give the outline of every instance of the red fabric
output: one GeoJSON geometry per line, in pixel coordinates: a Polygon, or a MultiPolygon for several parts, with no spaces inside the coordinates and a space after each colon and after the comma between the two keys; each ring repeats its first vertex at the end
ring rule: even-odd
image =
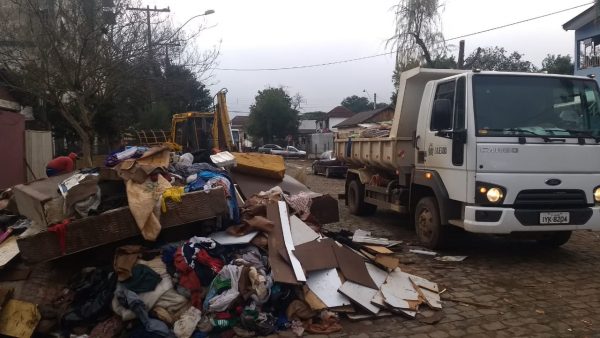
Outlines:
{"type": "Polygon", "coordinates": [[[228,312],[218,312],[214,314],[215,318],[216,319],[220,320],[231,319],[233,318],[233,315],[228,312]]]}
{"type": "Polygon", "coordinates": [[[201,250],[200,249],[196,255],[196,257],[197,261],[208,267],[213,271],[218,274],[222,269],[224,265],[223,261],[219,259],[211,257],[206,250],[202,249],[201,250]]]}
{"type": "Polygon", "coordinates": [[[190,290],[191,296],[192,305],[198,308],[202,308],[201,289],[202,287],[199,279],[194,270],[188,265],[182,252],[182,248],[180,246],[175,253],[174,262],[175,267],[179,274],[179,284],[189,290],[190,290]]]}
{"type": "Polygon", "coordinates": [[[60,249],[61,249],[61,253],[63,256],[66,252],[66,241],[67,225],[71,222],[69,221],[71,220],[67,219],[62,222],[54,225],[50,227],[48,227],[48,231],[56,233],[58,237],[60,249]]]}
{"type": "Polygon", "coordinates": [[[61,172],[61,173],[65,173],[72,172],[74,168],[74,159],[68,156],[60,156],[55,158],[49,162],[48,163],[46,167],[52,169],[54,169],[61,172]]]}

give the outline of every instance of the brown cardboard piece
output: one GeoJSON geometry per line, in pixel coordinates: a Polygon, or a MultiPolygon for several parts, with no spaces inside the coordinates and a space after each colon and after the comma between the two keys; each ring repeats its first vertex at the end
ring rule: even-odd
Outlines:
{"type": "Polygon", "coordinates": [[[338,267],[338,261],[332,247],[337,244],[331,239],[327,238],[320,241],[316,240],[299,245],[295,247],[294,253],[300,262],[304,270],[307,272],[325,269],[336,268],[338,267]]]}
{"type": "Polygon", "coordinates": [[[273,276],[273,281],[288,284],[299,284],[292,268],[284,259],[280,254],[280,250],[285,251],[285,246],[278,204],[276,203],[271,203],[267,205],[267,218],[274,224],[273,231],[269,234],[268,241],[268,256],[269,262],[273,276]]]}
{"type": "Polygon", "coordinates": [[[334,247],[334,252],[338,262],[340,269],[346,280],[352,281],[356,283],[370,288],[377,289],[377,286],[369,274],[365,262],[362,257],[350,249],[344,246],[340,246],[336,244],[334,247]]]}
{"type": "Polygon", "coordinates": [[[41,179],[24,184],[16,185],[13,189],[14,198],[20,214],[35,222],[40,226],[44,228],[52,224],[60,222],[64,219],[63,208],[64,199],[58,190],[58,185],[67,178],[73,175],[72,172],[67,174],[41,179]]]}

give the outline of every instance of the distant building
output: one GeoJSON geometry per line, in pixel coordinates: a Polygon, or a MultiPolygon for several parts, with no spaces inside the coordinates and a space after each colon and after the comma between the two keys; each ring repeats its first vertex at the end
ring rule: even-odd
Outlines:
{"type": "Polygon", "coordinates": [[[361,124],[382,122],[385,121],[390,121],[393,119],[394,111],[394,107],[390,105],[374,110],[361,112],[354,115],[350,117],[338,124],[333,126],[338,132],[351,133],[363,129],[360,125],[361,124]]]}
{"type": "Polygon", "coordinates": [[[597,80],[600,80],[600,22],[598,19],[598,10],[595,4],[561,26],[566,30],[575,30],[574,61],[574,74],[584,76],[591,75],[595,75],[597,80]]]}
{"type": "Polygon", "coordinates": [[[348,108],[342,106],[338,106],[333,109],[327,113],[327,128],[333,131],[337,131],[334,126],[342,122],[348,118],[353,116],[356,114],[348,108]]]}
{"type": "Polygon", "coordinates": [[[252,147],[252,143],[248,134],[247,133],[247,129],[249,121],[249,116],[238,115],[233,118],[230,122],[234,140],[235,143],[243,149],[252,147]]]}

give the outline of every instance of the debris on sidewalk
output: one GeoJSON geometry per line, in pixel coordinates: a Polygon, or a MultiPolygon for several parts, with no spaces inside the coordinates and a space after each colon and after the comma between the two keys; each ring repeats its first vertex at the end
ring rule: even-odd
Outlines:
{"type": "Polygon", "coordinates": [[[440,310],[442,305],[437,284],[405,272],[391,247],[402,242],[372,237],[369,232],[359,231],[351,236],[328,236],[321,231],[322,225],[339,220],[336,200],[327,195],[315,194],[283,173],[278,159],[262,154],[214,154],[211,162],[195,162],[193,154],[175,154],[164,148],[137,149],[126,154],[111,157],[108,168],[86,169],[59,178],[39,180],[16,189],[14,200],[20,212],[0,211],[5,223],[0,224],[7,238],[0,245],[0,263],[7,263],[20,253],[25,262],[42,262],[69,255],[76,261],[77,254],[103,245],[114,244],[113,256],[102,265],[83,268],[53,298],[30,303],[8,298],[0,314],[0,333],[27,337],[34,332],[105,336],[116,335],[157,336],[205,336],[216,334],[232,336],[264,336],[288,329],[294,333],[330,334],[342,330],[339,316],[345,315],[352,320],[401,314],[413,318],[423,309],[440,310]],[[165,242],[163,235],[177,227],[186,228],[194,234],[165,242]],[[26,324],[13,325],[4,319],[16,316],[29,317],[26,324]],[[293,187],[294,192],[284,189],[284,185],[293,187]],[[21,238],[15,237],[34,227],[21,238]],[[201,221],[212,220],[209,226],[201,221]]]}
{"type": "Polygon", "coordinates": [[[359,229],[354,232],[353,238],[352,236],[352,241],[356,243],[371,244],[390,247],[403,243],[400,241],[394,241],[384,238],[380,238],[372,237],[370,231],[366,231],[359,229]]]}
{"type": "Polygon", "coordinates": [[[416,249],[410,249],[409,252],[417,254],[427,255],[431,256],[435,256],[438,254],[435,252],[426,250],[416,249]]]}
{"type": "Polygon", "coordinates": [[[435,260],[446,262],[460,262],[465,260],[468,256],[438,256],[434,258],[437,259],[435,260]]]}

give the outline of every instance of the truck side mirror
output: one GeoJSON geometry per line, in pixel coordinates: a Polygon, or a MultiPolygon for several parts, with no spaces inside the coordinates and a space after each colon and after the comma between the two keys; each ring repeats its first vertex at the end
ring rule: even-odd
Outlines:
{"type": "Polygon", "coordinates": [[[435,131],[448,130],[452,128],[452,107],[450,99],[438,99],[434,101],[431,119],[431,129],[435,131]]]}

